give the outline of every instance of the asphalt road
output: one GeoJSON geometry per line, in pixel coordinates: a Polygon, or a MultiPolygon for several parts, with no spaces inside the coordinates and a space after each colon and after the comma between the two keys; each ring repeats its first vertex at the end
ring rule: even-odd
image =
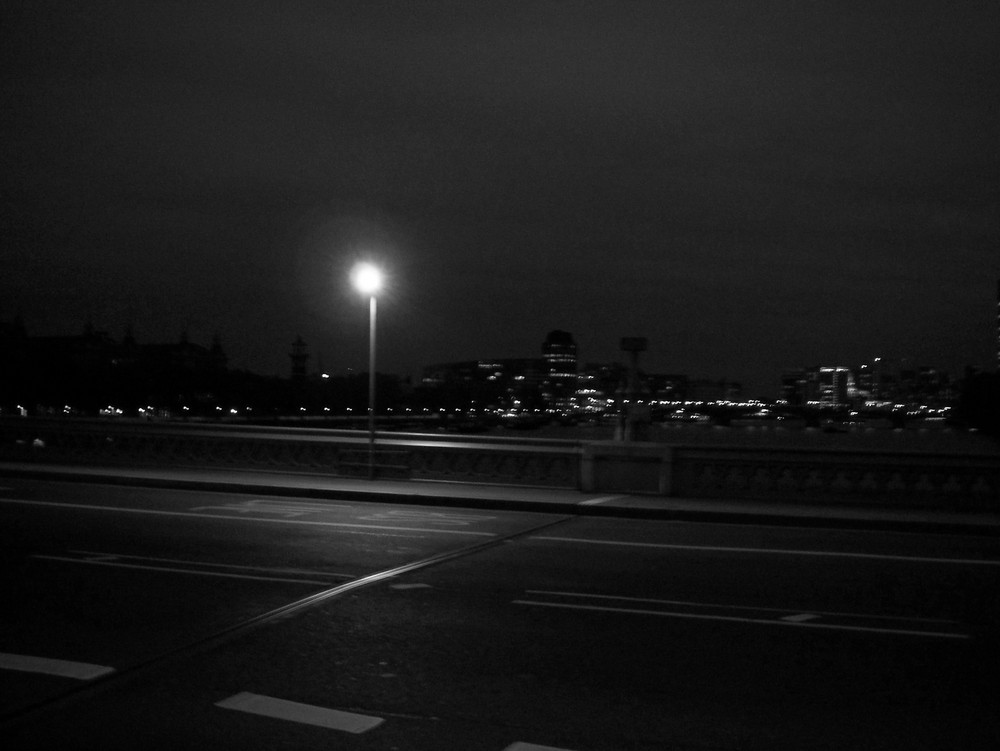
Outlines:
{"type": "Polygon", "coordinates": [[[4,478],[0,490],[0,553],[4,602],[0,633],[0,733],[6,748],[167,748],[508,749],[994,749],[1000,747],[997,641],[1000,636],[1000,540],[988,537],[654,521],[145,489],[4,478]]]}

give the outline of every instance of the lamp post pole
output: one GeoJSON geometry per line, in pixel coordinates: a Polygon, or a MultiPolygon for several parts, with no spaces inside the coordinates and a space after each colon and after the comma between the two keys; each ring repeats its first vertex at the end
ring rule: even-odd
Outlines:
{"type": "Polygon", "coordinates": [[[375,366],[376,352],[376,296],[382,285],[382,273],[375,265],[364,263],[355,266],[352,272],[353,285],[361,292],[369,296],[370,323],[368,425],[369,438],[368,443],[368,479],[372,481],[375,477],[374,449],[375,445],[375,408],[376,374],[375,366]]]}
{"type": "Polygon", "coordinates": [[[375,370],[376,348],[376,297],[374,293],[370,297],[370,340],[369,363],[369,394],[368,417],[369,440],[368,463],[368,480],[374,480],[375,476],[374,456],[375,438],[375,403],[376,381],[375,370]]]}

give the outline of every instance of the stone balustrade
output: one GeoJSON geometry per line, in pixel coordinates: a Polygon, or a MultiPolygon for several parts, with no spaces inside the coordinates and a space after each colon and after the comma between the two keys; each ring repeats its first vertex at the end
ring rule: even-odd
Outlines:
{"type": "MultiPolygon", "coordinates": [[[[806,448],[779,448],[558,440],[525,437],[507,438],[429,434],[379,433],[373,458],[377,477],[386,478],[576,488],[588,492],[635,493],[685,497],[882,505],[973,510],[1000,510],[1000,452],[973,454],[806,448]]],[[[365,432],[202,424],[22,418],[0,418],[0,461],[27,461],[112,466],[151,466],[278,469],[357,477],[368,476],[368,436],[365,432]]]]}
{"type": "MultiPolygon", "coordinates": [[[[0,420],[0,461],[28,461],[96,465],[284,469],[354,477],[368,477],[368,434],[360,431],[341,431],[301,428],[274,428],[249,426],[85,420],[14,419],[0,420]]],[[[503,483],[556,487],[576,487],[580,452],[576,442],[465,437],[425,434],[379,433],[374,456],[376,475],[380,478],[438,480],[486,483],[503,483]]]]}
{"type": "Polygon", "coordinates": [[[852,450],[770,448],[604,443],[584,446],[581,467],[581,488],[593,491],[649,493],[690,498],[714,498],[831,503],[874,504],[895,506],[979,510],[1000,510],[1000,455],[957,455],[937,453],[911,453],[852,450]]]}

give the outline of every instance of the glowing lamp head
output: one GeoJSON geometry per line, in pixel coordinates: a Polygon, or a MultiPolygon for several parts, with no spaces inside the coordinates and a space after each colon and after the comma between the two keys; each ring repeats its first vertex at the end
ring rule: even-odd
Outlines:
{"type": "Polygon", "coordinates": [[[355,266],[352,272],[352,280],[356,289],[362,293],[368,295],[373,295],[381,289],[382,283],[382,272],[372,264],[363,263],[355,266]]]}

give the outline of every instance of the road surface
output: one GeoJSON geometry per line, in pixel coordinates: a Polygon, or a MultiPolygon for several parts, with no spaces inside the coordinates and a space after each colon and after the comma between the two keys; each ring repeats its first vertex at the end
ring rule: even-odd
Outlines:
{"type": "Polygon", "coordinates": [[[0,536],[5,599],[0,636],[0,691],[7,748],[138,748],[539,749],[991,749],[1000,747],[996,645],[1000,630],[1000,540],[988,537],[673,522],[154,489],[3,478],[0,494],[0,536]]]}

